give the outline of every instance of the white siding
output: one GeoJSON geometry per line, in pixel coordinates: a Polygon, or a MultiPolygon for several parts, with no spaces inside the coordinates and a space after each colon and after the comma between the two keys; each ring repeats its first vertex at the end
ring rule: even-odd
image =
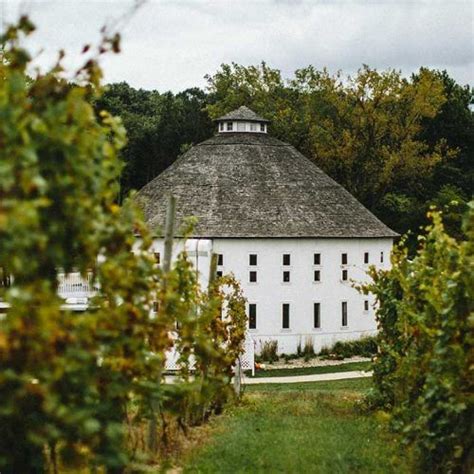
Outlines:
{"type": "MultiPolygon", "coordinates": [[[[384,268],[389,268],[392,239],[218,239],[201,241],[199,255],[190,257],[198,264],[203,285],[207,284],[211,251],[223,255],[223,266],[218,268],[225,273],[233,273],[239,279],[248,302],[257,304],[257,329],[248,331],[258,344],[263,340],[278,339],[280,353],[294,353],[299,340],[303,345],[307,337],[312,337],[316,351],[339,340],[355,339],[364,335],[376,333],[376,326],[372,304],[373,297],[360,294],[352,286],[352,280],[359,282],[367,280],[366,272],[369,265],[364,264],[364,253],[369,251],[369,263],[384,268]],[[282,303],[290,303],[290,329],[282,329],[282,303]],[[321,329],[313,329],[313,309],[315,301],[321,304],[321,329]],[[347,301],[348,311],[348,327],[342,327],[342,301],[347,301]],[[249,271],[258,271],[257,283],[249,282],[249,271]],[[257,266],[249,266],[249,254],[257,254],[257,266]],[[291,266],[283,266],[283,254],[291,254],[291,266]],[[314,266],[314,253],[321,253],[321,265],[314,266]],[[291,271],[290,283],[283,282],[283,271],[291,271]],[[348,265],[341,265],[341,256],[344,252],[348,254],[348,265]],[[348,269],[348,282],[342,282],[342,269],[348,269]],[[317,268],[321,273],[320,282],[314,282],[314,272],[317,268]],[[367,298],[370,303],[369,311],[364,311],[364,302],[367,298]],[[384,263],[380,263],[380,252],[384,252],[384,263]]],[[[162,241],[156,241],[154,245],[162,252],[162,241]]],[[[191,250],[196,244],[194,239],[187,247],[191,250]]],[[[180,243],[175,250],[182,248],[180,243]]]]}

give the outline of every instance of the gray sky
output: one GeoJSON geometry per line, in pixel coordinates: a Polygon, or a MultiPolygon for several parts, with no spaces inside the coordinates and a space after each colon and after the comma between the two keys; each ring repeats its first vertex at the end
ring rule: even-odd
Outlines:
{"type": "MultiPolygon", "coordinates": [[[[149,89],[180,91],[188,87],[205,86],[204,75],[214,73],[221,63],[235,62],[246,65],[256,64],[264,60],[272,67],[281,69],[286,78],[296,69],[311,64],[318,68],[326,67],[332,72],[340,69],[346,74],[353,73],[364,63],[379,69],[396,68],[408,74],[423,66],[446,69],[458,82],[474,84],[474,1],[440,0],[307,0],[213,0],[149,0],[122,28],[122,54],[108,57],[103,63],[107,82],[126,81],[133,86],[149,89]]],[[[78,64],[79,52],[86,42],[97,41],[100,27],[123,15],[133,4],[132,0],[87,1],[83,0],[28,1],[0,0],[0,16],[3,24],[27,12],[39,28],[30,41],[33,51],[40,52],[36,61],[41,66],[50,65],[59,47],[66,49],[69,67],[78,64]]]]}

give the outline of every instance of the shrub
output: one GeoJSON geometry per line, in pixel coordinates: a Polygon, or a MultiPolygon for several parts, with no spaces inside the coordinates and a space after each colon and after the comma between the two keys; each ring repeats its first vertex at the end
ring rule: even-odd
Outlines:
{"type": "Polygon", "coordinates": [[[270,340],[268,341],[264,341],[261,346],[260,356],[262,360],[271,363],[276,361],[279,359],[278,354],[278,340],[270,340]]]}
{"type": "Polygon", "coordinates": [[[364,288],[376,295],[379,305],[377,316],[380,330],[379,334],[380,352],[374,360],[374,389],[368,402],[391,412],[391,427],[399,433],[403,443],[413,447],[418,471],[423,472],[472,472],[474,439],[472,430],[474,381],[472,376],[474,331],[474,203],[471,202],[464,222],[465,240],[458,242],[446,234],[439,212],[429,212],[432,223],[427,229],[427,234],[420,239],[420,247],[414,258],[410,260],[403,242],[394,252],[391,269],[380,271],[371,268],[372,283],[364,288]]]}
{"type": "Polygon", "coordinates": [[[329,348],[322,348],[318,355],[325,357],[333,357],[338,359],[342,359],[356,356],[367,357],[371,357],[376,354],[378,349],[376,336],[368,336],[352,341],[339,341],[329,348]]]}
{"type": "Polygon", "coordinates": [[[303,349],[303,355],[306,361],[310,360],[311,358],[315,357],[315,352],[314,347],[313,340],[311,337],[307,337],[309,338],[306,338],[305,343],[303,349]]]}

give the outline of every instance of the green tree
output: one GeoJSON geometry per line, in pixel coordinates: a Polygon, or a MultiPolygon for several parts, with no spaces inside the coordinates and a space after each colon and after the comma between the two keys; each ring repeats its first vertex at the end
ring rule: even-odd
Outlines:
{"type": "MultiPolygon", "coordinates": [[[[380,72],[365,66],[352,77],[346,78],[340,73],[331,76],[326,70],[318,70],[311,66],[296,71],[291,79],[284,81],[279,70],[273,69],[266,64],[246,67],[234,63],[230,65],[225,64],[213,75],[208,77],[209,104],[207,108],[214,118],[244,103],[271,120],[271,133],[279,138],[292,144],[344,186],[381,219],[401,234],[410,230],[418,235],[421,225],[426,225],[426,212],[430,204],[446,205],[454,199],[458,204],[450,207],[451,219],[447,226],[450,232],[459,234],[461,215],[472,192],[472,112],[469,107],[472,102],[472,90],[468,87],[461,87],[445,73],[423,69],[410,78],[404,78],[400,72],[390,70],[380,72]]],[[[417,246],[413,238],[410,246],[417,246]]]]}
{"type": "Polygon", "coordinates": [[[198,88],[189,89],[175,95],[170,92],[162,94],[156,91],[137,90],[123,82],[108,85],[103,93],[95,102],[95,110],[108,110],[116,116],[120,116],[127,131],[128,144],[120,151],[126,165],[120,179],[121,186],[120,193],[121,200],[133,189],[139,189],[168,167],[179,155],[184,147],[197,143],[210,137],[215,128],[204,109],[207,95],[198,88]]]}

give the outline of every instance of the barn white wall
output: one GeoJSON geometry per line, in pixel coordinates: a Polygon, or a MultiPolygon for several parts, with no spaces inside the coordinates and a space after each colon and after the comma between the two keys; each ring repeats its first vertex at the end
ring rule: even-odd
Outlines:
{"type": "MultiPolygon", "coordinates": [[[[202,284],[207,286],[211,252],[223,255],[223,265],[217,269],[226,273],[232,272],[240,282],[248,302],[257,304],[257,328],[248,331],[258,345],[265,340],[278,340],[279,353],[295,353],[299,340],[304,344],[306,338],[312,338],[316,351],[339,340],[348,340],[375,333],[376,327],[372,296],[361,295],[352,286],[352,279],[358,282],[367,281],[366,271],[371,263],[382,269],[390,267],[391,238],[378,239],[236,239],[192,240],[186,246],[191,258],[198,266],[202,284]],[[313,329],[313,307],[315,302],[321,302],[321,329],[313,329]],[[290,329],[282,329],[282,303],[290,303],[290,329]],[[348,327],[342,326],[342,301],[348,302],[348,327]],[[313,253],[321,253],[321,266],[313,265],[313,253]],[[257,267],[249,265],[249,254],[257,254],[257,267]],[[287,267],[283,265],[283,254],[291,254],[291,265],[287,267]],[[283,283],[283,273],[286,269],[290,271],[291,283],[283,283]],[[257,283],[249,282],[249,271],[257,271],[257,283]],[[316,269],[321,271],[321,280],[318,284],[314,282],[313,274],[316,269]],[[341,265],[341,253],[348,253],[348,265],[341,265]],[[343,269],[347,269],[349,281],[345,282],[341,280],[343,269]],[[364,252],[369,252],[369,265],[364,264],[364,252]],[[364,299],[369,299],[369,311],[364,311],[364,299]],[[384,263],[380,262],[381,251],[384,255],[384,263]],[[199,246],[197,253],[191,249],[199,246]]],[[[163,240],[155,240],[154,245],[156,251],[163,252],[163,240]]],[[[182,241],[174,249],[175,256],[183,247],[182,241]]]]}

